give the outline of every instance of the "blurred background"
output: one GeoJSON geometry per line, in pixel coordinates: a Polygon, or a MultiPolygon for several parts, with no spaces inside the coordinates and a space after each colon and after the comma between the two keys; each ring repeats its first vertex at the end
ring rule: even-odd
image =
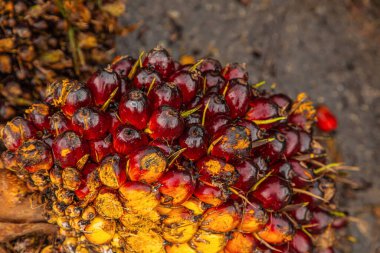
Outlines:
{"type": "MultiPolygon", "coordinates": [[[[55,1],[39,0],[0,0],[0,127],[9,119],[40,97],[46,84],[61,76],[84,79],[100,65],[109,63],[114,55],[127,54],[137,58],[140,51],[146,51],[160,44],[167,48],[175,59],[190,55],[197,59],[206,56],[218,58],[223,64],[235,62],[246,63],[252,83],[266,80],[268,88],[275,83],[278,90],[295,97],[299,92],[305,92],[318,104],[326,104],[338,118],[339,126],[333,146],[338,149],[337,159],[349,165],[361,167],[361,171],[350,173],[348,182],[340,185],[339,205],[353,217],[344,243],[355,252],[380,253],[380,154],[380,53],[380,0],[186,0],[147,1],[143,0],[127,0],[125,6],[122,0],[55,1]],[[115,34],[119,34],[116,40],[116,51],[114,38],[115,34]]],[[[7,220],[14,213],[3,214],[0,208],[0,220],[7,220]]]]}
{"type": "Polygon", "coordinates": [[[117,40],[117,52],[121,54],[132,54],[136,57],[139,50],[148,50],[158,44],[166,46],[176,58],[185,55],[193,55],[198,58],[205,56],[218,57],[224,64],[237,61],[246,63],[252,82],[266,80],[269,84],[276,83],[279,90],[289,92],[293,97],[303,90],[317,102],[327,104],[338,117],[339,127],[337,134],[337,145],[346,164],[359,166],[362,170],[351,175],[353,180],[360,182],[359,190],[353,190],[349,187],[342,187],[340,202],[344,209],[360,220],[350,224],[350,234],[354,252],[380,252],[380,157],[378,153],[380,148],[380,1],[376,0],[286,0],[208,0],[176,0],[156,1],[130,0],[120,22],[126,24],[139,23],[137,30],[117,40]]]}

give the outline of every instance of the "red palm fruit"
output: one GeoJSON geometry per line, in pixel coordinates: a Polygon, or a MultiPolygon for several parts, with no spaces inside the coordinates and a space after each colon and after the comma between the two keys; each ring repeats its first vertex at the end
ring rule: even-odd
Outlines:
{"type": "Polygon", "coordinates": [[[151,92],[149,94],[149,98],[152,103],[153,108],[157,108],[164,105],[170,106],[176,109],[180,109],[182,105],[182,96],[180,90],[179,90],[177,85],[173,83],[162,83],[162,84],[155,86],[151,92]]]}
{"type": "Polygon", "coordinates": [[[216,93],[210,93],[203,98],[202,102],[203,106],[202,105],[201,111],[207,110],[206,111],[206,119],[210,119],[217,114],[228,114],[229,116],[229,109],[223,96],[216,93]]]}
{"type": "Polygon", "coordinates": [[[127,170],[129,177],[132,181],[140,181],[148,183],[152,183],[158,180],[164,173],[167,169],[167,161],[165,156],[159,148],[147,146],[138,150],[137,150],[129,155],[129,161],[127,166],[127,170]]]}
{"type": "Polygon", "coordinates": [[[141,132],[129,125],[121,125],[114,131],[113,136],[113,147],[115,151],[121,154],[128,155],[133,151],[148,144],[148,138],[146,134],[142,132],[141,132]]]}
{"type": "Polygon", "coordinates": [[[291,223],[288,219],[281,215],[276,213],[274,213],[270,215],[268,223],[265,225],[264,229],[258,232],[259,237],[268,243],[275,245],[280,245],[289,242],[293,239],[295,231],[291,223]]]}
{"type": "Polygon", "coordinates": [[[88,156],[90,152],[88,144],[78,136],[75,132],[71,131],[66,131],[55,138],[53,142],[52,148],[55,160],[60,166],[64,168],[69,167],[75,167],[78,161],[80,161],[83,157],[88,156]]]}
{"type": "Polygon", "coordinates": [[[294,251],[294,253],[306,253],[313,252],[313,243],[310,237],[305,233],[301,230],[297,230],[292,240],[289,244],[291,252],[292,251],[294,251]]]}
{"type": "Polygon", "coordinates": [[[227,83],[226,81],[219,72],[209,71],[207,71],[203,73],[203,78],[202,89],[208,90],[213,88],[215,87],[218,93],[219,92],[223,92],[227,83]]]}
{"type": "Polygon", "coordinates": [[[310,134],[304,131],[299,131],[299,151],[302,153],[306,153],[310,151],[311,149],[312,138],[310,134]]]}
{"type": "Polygon", "coordinates": [[[120,78],[116,72],[109,68],[101,69],[95,72],[87,81],[87,85],[91,92],[96,106],[102,106],[105,102],[111,98],[111,94],[117,89],[118,89],[114,97],[114,99],[118,98],[120,93],[120,85],[121,81],[120,78]]]}
{"type": "Polygon", "coordinates": [[[270,176],[259,184],[258,187],[251,192],[251,196],[258,200],[262,205],[266,209],[276,211],[281,209],[291,202],[292,195],[292,189],[287,181],[277,176],[270,176]]]}
{"type": "Polygon", "coordinates": [[[279,127],[279,132],[284,136],[286,144],[284,152],[285,157],[290,157],[298,152],[300,148],[299,133],[297,130],[291,128],[285,127],[281,127],[280,129],[279,127]]]}
{"type": "Polygon", "coordinates": [[[182,95],[182,99],[184,104],[189,104],[195,97],[197,93],[197,91],[201,83],[200,84],[201,81],[199,77],[195,72],[191,72],[186,70],[181,70],[174,73],[174,74],[170,76],[169,81],[170,82],[176,85],[180,91],[182,95]]]}
{"type": "MultiPolygon", "coordinates": [[[[258,152],[265,160],[271,164],[273,162],[278,160],[283,156],[286,146],[286,142],[284,136],[280,133],[276,133],[272,135],[274,136],[272,137],[275,139],[263,145],[258,148],[258,152]]],[[[254,154],[255,153],[255,149],[253,149],[254,154]]]]}
{"type": "Polygon", "coordinates": [[[87,197],[91,190],[90,187],[92,186],[88,185],[88,184],[91,179],[92,176],[96,171],[98,167],[99,166],[93,163],[86,163],[86,164],[82,170],[82,180],[80,185],[78,189],[76,191],[75,189],[75,194],[80,200],[84,200],[87,197]]]}
{"type": "Polygon", "coordinates": [[[257,125],[251,121],[250,121],[243,119],[238,119],[240,120],[236,121],[236,125],[245,127],[246,128],[250,131],[251,142],[254,142],[263,138],[263,133],[257,125]]]}
{"type": "Polygon", "coordinates": [[[122,122],[129,124],[140,130],[145,128],[149,119],[151,111],[149,102],[145,94],[140,90],[133,89],[128,92],[128,94],[121,99],[119,106],[119,115],[122,122]]]}
{"type": "Polygon", "coordinates": [[[256,241],[252,234],[246,234],[239,232],[236,231],[231,234],[231,238],[228,241],[225,248],[225,252],[228,253],[252,253],[256,247],[257,242],[256,241]]]}
{"type": "Polygon", "coordinates": [[[132,88],[130,82],[126,79],[121,79],[120,88],[120,97],[126,96],[130,89],[132,88]]]}
{"type": "Polygon", "coordinates": [[[141,182],[134,182],[128,181],[121,186],[118,190],[124,205],[127,212],[131,213],[142,214],[146,214],[150,212],[158,206],[160,202],[159,201],[160,197],[158,192],[153,188],[149,185],[141,182]]]}
{"type": "Polygon", "coordinates": [[[322,233],[327,227],[331,225],[333,221],[333,217],[327,212],[321,209],[317,208],[313,210],[311,210],[311,217],[310,224],[313,226],[308,227],[307,230],[311,233],[315,234],[322,233]]]}
{"type": "Polygon", "coordinates": [[[127,178],[126,171],[126,162],[124,158],[125,157],[121,157],[117,154],[113,154],[106,157],[101,161],[99,169],[99,178],[102,183],[107,186],[111,188],[115,189],[119,188],[122,184],[124,184],[127,178]]]}
{"type": "Polygon", "coordinates": [[[17,163],[21,168],[25,168],[29,172],[33,173],[40,170],[49,170],[53,165],[53,157],[49,146],[42,141],[36,140],[30,140],[32,141],[27,141],[22,144],[16,152],[17,156],[17,163]]]}
{"type": "Polygon", "coordinates": [[[294,195],[293,198],[292,204],[297,206],[289,211],[289,212],[292,216],[299,224],[304,225],[302,224],[307,224],[310,222],[311,218],[311,212],[309,207],[309,203],[304,201],[303,199],[298,196],[300,195],[294,195]]]}
{"type": "Polygon", "coordinates": [[[234,166],[239,175],[237,180],[234,184],[233,187],[241,190],[245,192],[248,192],[253,186],[257,181],[258,172],[258,168],[256,166],[253,161],[245,159],[234,164],[234,166]]]}
{"type": "Polygon", "coordinates": [[[56,107],[61,107],[63,104],[65,96],[68,94],[73,86],[77,85],[78,81],[66,79],[62,79],[64,80],[59,80],[54,82],[47,86],[47,88],[45,98],[45,102],[46,102],[56,107]]]}
{"type": "Polygon", "coordinates": [[[248,85],[244,83],[243,83],[233,80],[234,81],[230,81],[229,87],[225,95],[225,99],[228,106],[230,110],[230,114],[232,118],[242,117],[245,115],[248,109],[250,96],[250,89],[248,85]]]}
{"type": "Polygon", "coordinates": [[[203,215],[202,223],[200,224],[200,228],[204,230],[213,232],[222,233],[231,231],[236,228],[239,224],[241,220],[241,216],[240,211],[232,202],[228,202],[224,204],[216,207],[209,208],[203,215]]]}
{"type": "Polygon", "coordinates": [[[143,67],[144,67],[155,70],[156,71],[165,79],[166,79],[174,72],[175,68],[173,59],[171,57],[167,51],[167,50],[161,47],[156,47],[148,53],[143,62],[143,67]]]}
{"type": "Polygon", "coordinates": [[[25,141],[33,139],[37,137],[37,131],[32,123],[20,117],[15,117],[5,125],[1,132],[1,138],[5,147],[11,151],[16,151],[25,141]]]}
{"type": "Polygon", "coordinates": [[[238,226],[239,230],[245,233],[255,233],[263,229],[267,223],[269,218],[268,214],[267,213],[264,208],[263,208],[251,198],[249,203],[245,203],[243,210],[242,219],[240,225],[238,226]]]}
{"type": "Polygon", "coordinates": [[[168,205],[174,205],[181,204],[190,198],[195,188],[194,181],[191,174],[186,171],[172,170],[165,173],[158,181],[160,186],[159,190],[162,195],[161,203],[168,205]]]}
{"type": "Polygon", "coordinates": [[[182,148],[186,148],[186,150],[181,154],[185,157],[191,160],[197,160],[202,157],[207,153],[207,148],[208,146],[207,139],[205,131],[202,126],[201,126],[197,124],[192,124],[185,129],[184,133],[180,136],[179,140],[179,144],[182,148]]]}
{"type": "Polygon", "coordinates": [[[333,114],[327,106],[323,106],[323,105],[317,108],[316,116],[317,120],[317,127],[321,130],[325,132],[330,132],[336,130],[336,129],[338,125],[336,117],[333,114]]]}
{"type": "Polygon", "coordinates": [[[301,163],[298,161],[290,159],[291,160],[285,161],[279,161],[281,162],[275,164],[271,167],[274,173],[278,173],[279,175],[293,184],[294,186],[298,188],[302,188],[307,186],[311,184],[314,178],[314,174],[306,165],[301,163]]]}
{"type": "MultiPolygon", "coordinates": [[[[259,97],[261,98],[256,98],[250,101],[249,105],[250,105],[249,109],[246,115],[246,119],[252,121],[257,121],[274,119],[279,117],[280,116],[279,111],[279,109],[277,105],[269,99],[267,98],[259,97]]],[[[260,127],[263,128],[267,129],[275,125],[277,123],[269,123],[267,124],[260,124],[260,127]]]]}
{"type": "Polygon", "coordinates": [[[77,82],[71,88],[64,97],[64,99],[61,105],[61,109],[64,114],[68,117],[72,117],[75,111],[82,107],[84,107],[91,106],[93,103],[92,99],[92,95],[88,87],[81,83],[77,82]]]}
{"type": "Polygon", "coordinates": [[[75,112],[72,118],[72,123],[73,129],[82,135],[85,139],[90,140],[100,139],[104,137],[107,133],[111,126],[109,118],[109,115],[105,113],[94,108],[88,107],[82,107],[75,112]]]}
{"type": "Polygon", "coordinates": [[[48,105],[44,104],[40,103],[42,104],[34,104],[28,109],[24,111],[27,115],[27,117],[33,124],[37,129],[42,131],[49,128],[49,119],[50,109],[48,105]]]}
{"type": "Polygon", "coordinates": [[[197,66],[197,70],[203,73],[207,71],[211,71],[220,72],[222,71],[222,67],[221,63],[217,60],[212,58],[203,58],[201,63],[197,66]]]}
{"type": "Polygon", "coordinates": [[[226,80],[239,79],[243,79],[244,81],[248,81],[248,71],[247,73],[245,64],[236,63],[232,63],[225,66],[225,67],[222,71],[223,75],[226,80]]]}
{"type": "Polygon", "coordinates": [[[292,101],[287,95],[279,93],[280,94],[275,94],[271,96],[270,97],[269,99],[277,105],[282,112],[289,112],[292,106],[292,101]]]}
{"type": "Polygon", "coordinates": [[[289,115],[287,119],[289,124],[298,128],[305,131],[308,131],[308,120],[305,116],[304,114],[300,113],[294,113],[290,115],[289,115]]]}
{"type": "Polygon", "coordinates": [[[57,111],[59,112],[55,112],[50,118],[49,125],[50,132],[53,134],[51,135],[55,136],[55,137],[66,131],[74,129],[73,128],[73,127],[70,120],[60,111],[57,111]]]}
{"type": "Polygon", "coordinates": [[[136,60],[133,57],[129,56],[120,56],[122,57],[117,57],[113,60],[111,68],[122,78],[124,79],[128,78],[128,76],[136,60]]]}
{"type": "Polygon", "coordinates": [[[246,128],[242,126],[232,125],[221,129],[216,133],[211,141],[211,145],[210,147],[211,151],[211,155],[224,159],[227,161],[238,160],[246,158],[250,155],[252,145],[250,135],[250,131],[246,128]]]}
{"type": "Polygon", "coordinates": [[[108,111],[110,122],[110,133],[112,133],[113,134],[116,129],[121,125],[123,124],[118,113],[118,110],[116,109],[110,109],[109,113],[108,111]]]}
{"type": "Polygon", "coordinates": [[[171,145],[166,141],[165,140],[157,139],[158,140],[154,140],[149,143],[149,146],[156,147],[160,149],[167,157],[171,155],[175,151],[171,145]]]}
{"type": "Polygon", "coordinates": [[[178,138],[182,133],[184,129],[184,121],[177,110],[168,106],[163,106],[156,109],[152,114],[147,127],[147,131],[152,139],[164,139],[168,141],[172,141],[174,139],[178,138]]]}
{"type": "Polygon", "coordinates": [[[210,136],[212,136],[231,122],[231,117],[225,114],[218,114],[216,115],[210,119],[207,119],[205,122],[205,128],[207,132],[210,136]]]}
{"type": "Polygon", "coordinates": [[[209,185],[207,185],[203,183],[199,183],[196,187],[193,195],[203,202],[209,204],[213,206],[218,206],[224,203],[228,197],[222,190],[217,187],[209,185]]]}
{"type": "Polygon", "coordinates": [[[89,141],[90,151],[90,156],[93,161],[98,163],[106,156],[114,152],[113,145],[112,135],[108,134],[105,138],[99,140],[95,140],[89,141]]]}
{"type": "Polygon", "coordinates": [[[138,89],[145,91],[149,89],[151,85],[155,86],[161,84],[162,82],[160,75],[156,72],[152,70],[144,68],[143,68],[138,71],[138,72],[134,77],[132,81],[133,86],[138,89]]]}
{"type": "Polygon", "coordinates": [[[238,175],[233,165],[227,163],[222,159],[210,156],[206,156],[199,160],[196,164],[197,170],[200,175],[199,180],[207,184],[217,185],[221,183],[223,184],[230,185],[234,184],[236,182],[238,175]]]}

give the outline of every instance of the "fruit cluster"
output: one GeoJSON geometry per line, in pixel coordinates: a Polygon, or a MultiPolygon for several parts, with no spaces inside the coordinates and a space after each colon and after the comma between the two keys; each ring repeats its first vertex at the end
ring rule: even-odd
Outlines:
{"type": "Polygon", "coordinates": [[[20,106],[30,106],[35,97],[39,97],[44,90],[46,84],[60,77],[77,78],[81,73],[81,76],[90,74],[97,69],[93,68],[103,62],[109,62],[113,53],[115,34],[118,28],[117,23],[117,16],[122,12],[123,6],[121,2],[112,0],[108,1],[94,1],[88,0],[70,1],[56,0],[58,1],[38,0],[29,1],[19,0],[12,1],[0,0],[0,122],[11,119],[16,113],[20,106]],[[112,9],[118,8],[117,13],[112,9]]]}
{"type": "Polygon", "coordinates": [[[142,53],[137,60],[129,56],[119,57],[107,68],[96,71],[85,83],[66,79],[54,82],[48,87],[45,102],[32,105],[26,112],[26,118],[17,117],[8,122],[1,133],[6,149],[2,156],[5,166],[14,171],[41,195],[48,221],[57,224],[64,241],[56,250],[71,252],[191,252],[242,252],[334,252],[332,241],[320,241],[328,235],[332,238],[333,228],[341,225],[334,216],[337,212],[333,203],[335,188],[334,178],[326,164],[325,151],[313,138],[312,129],[316,111],[303,93],[294,100],[285,95],[259,89],[260,84],[249,84],[248,74],[243,65],[235,63],[222,67],[219,61],[209,58],[202,59],[193,65],[182,65],[172,59],[165,49],[158,47],[146,54],[142,53]]]}

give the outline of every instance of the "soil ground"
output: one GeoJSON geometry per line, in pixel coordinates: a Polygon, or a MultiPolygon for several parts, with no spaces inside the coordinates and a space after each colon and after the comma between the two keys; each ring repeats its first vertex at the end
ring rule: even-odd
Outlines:
{"type": "Polygon", "coordinates": [[[348,233],[358,239],[353,245],[353,252],[380,252],[380,157],[378,153],[380,148],[380,14],[379,1],[323,0],[260,0],[207,0],[176,0],[156,1],[132,0],[127,2],[127,11],[122,19],[122,23],[127,24],[143,22],[141,27],[133,33],[118,39],[118,53],[128,54],[149,49],[159,44],[166,46],[176,58],[184,54],[191,54],[197,57],[213,56],[225,63],[237,61],[247,63],[251,81],[265,80],[269,83],[276,82],[280,91],[285,91],[293,96],[302,91],[306,92],[317,102],[326,104],[337,114],[339,121],[339,130],[336,137],[344,160],[348,165],[358,165],[362,172],[351,174],[353,178],[365,181],[368,187],[359,191],[353,191],[346,187],[341,190],[341,205],[354,216],[362,220],[359,226],[351,223],[348,233]]]}

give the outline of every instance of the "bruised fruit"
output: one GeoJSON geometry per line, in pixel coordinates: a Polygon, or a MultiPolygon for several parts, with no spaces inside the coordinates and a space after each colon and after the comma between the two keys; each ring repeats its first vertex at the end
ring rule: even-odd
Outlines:
{"type": "Polygon", "coordinates": [[[319,235],[342,225],[328,210],[335,210],[336,206],[332,202],[335,192],[335,172],[329,169],[323,148],[313,136],[310,126],[314,123],[312,103],[300,96],[294,101],[285,95],[262,90],[250,82],[244,64],[230,64],[224,67],[216,60],[209,58],[202,59],[192,65],[183,66],[173,60],[164,48],[156,48],[135,60],[129,56],[116,58],[112,65],[93,74],[86,83],[65,79],[54,82],[48,87],[45,103],[34,104],[28,110],[25,118],[17,117],[6,124],[1,132],[6,150],[1,156],[4,167],[12,170],[35,191],[40,192],[48,221],[59,225],[58,238],[63,241],[61,249],[76,252],[137,252],[232,253],[281,251],[286,252],[307,252],[325,250],[320,245],[310,239],[308,234],[319,235]]]}

